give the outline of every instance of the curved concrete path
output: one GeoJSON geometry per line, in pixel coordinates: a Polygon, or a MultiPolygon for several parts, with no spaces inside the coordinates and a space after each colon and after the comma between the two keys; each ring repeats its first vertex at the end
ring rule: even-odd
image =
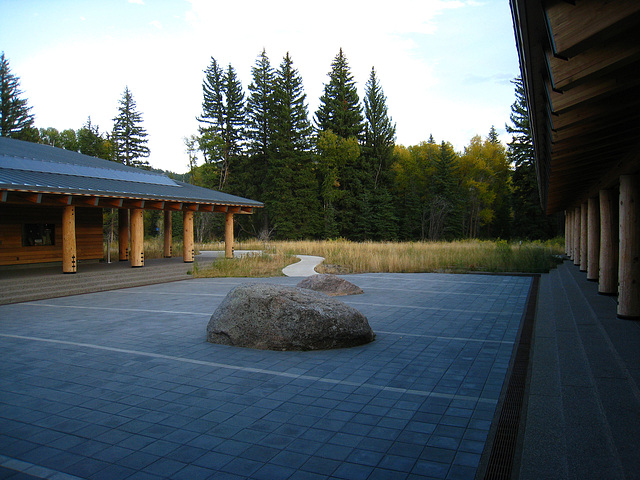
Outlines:
{"type": "Polygon", "coordinates": [[[319,265],[324,261],[324,257],[304,255],[296,255],[296,257],[300,259],[300,262],[295,263],[288,266],[283,269],[283,275],[290,277],[305,277],[318,274],[315,270],[315,267],[319,265]]]}

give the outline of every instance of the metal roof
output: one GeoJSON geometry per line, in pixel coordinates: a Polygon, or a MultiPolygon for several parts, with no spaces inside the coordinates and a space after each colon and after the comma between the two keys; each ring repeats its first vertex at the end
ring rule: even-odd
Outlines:
{"type": "Polygon", "coordinates": [[[31,143],[0,136],[0,189],[46,193],[57,193],[132,198],[189,203],[200,203],[237,206],[262,207],[260,202],[173,180],[166,175],[126,166],[121,164],[46,145],[31,143]]]}

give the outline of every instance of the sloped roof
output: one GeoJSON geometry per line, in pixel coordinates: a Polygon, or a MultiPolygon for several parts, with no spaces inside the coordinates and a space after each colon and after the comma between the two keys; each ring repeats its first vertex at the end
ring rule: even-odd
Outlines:
{"type": "Polygon", "coordinates": [[[250,207],[263,207],[260,202],[173,180],[166,175],[126,166],[121,164],[46,145],[31,143],[0,136],[0,190],[24,192],[76,195],[92,195],[106,197],[216,205],[250,207]]]}

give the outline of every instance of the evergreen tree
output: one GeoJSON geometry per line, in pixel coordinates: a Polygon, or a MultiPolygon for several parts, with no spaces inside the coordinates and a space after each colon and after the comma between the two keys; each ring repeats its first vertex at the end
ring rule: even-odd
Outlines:
{"type": "Polygon", "coordinates": [[[200,135],[200,147],[205,157],[205,162],[217,165],[219,172],[218,188],[223,190],[226,186],[233,160],[238,160],[243,148],[245,114],[244,95],[241,84],[231,64],[224,72],[212,56],[210,65],[205,71],[205,77],[203,83],[203,113],[198,119],[202,124],[199,129],[200,135]]]}
{"type": "Polygon", "coordinates": [[[360,220],[367,223],[365,238],[371,238],[375,240],[397,239],[397,221],[395,217],[392,197],[389,193],[391,182],[391,166],[393,155],[396,128],[388,114],[385,96],[377,78],[375,70],[373,67],[370,76],[365,88],[364,107],[365,113],[365,133],[363,149],[364,165],[369,177],[365,185],[365,194],[368,189],[371,193],[362,197],[362,205],[366,208],[361,212],[360,220]],[[373,209],[371,203],[376,207],[373,209]]]}
{"type": "Polygon", "coordinates": [[[460,236],[461,232],[461,208],[457,177],[458,177],[458,167],[457,156],[451,144],[447,142],[442,141],[433,161],[434,171],[432,178],[432,195],[429,207],[429,240],[451,240],[460,236]]]}
{"type": "Polygon", "coordinates": [[[495,213],[493,222],[489,226],[486,232],[490,238],[510,238],[511,228],[511,208],[512,204],[511,179],[511,171],[506,150],[504,146],[498,138],[495,128],[492,126],[485,143],[485,147],[491,160],[494,172],[493,176],[494,190],[496,194],[496,198],[493,209],[495,213]]]}
{"type": "Polygon", "coordinates": [[[325,84],[324,93],[320,98],[320,105],[316,113],[316,125],[319,132],[330,130],[338,136],[346,139],[352,137],[360,138],[363,128],[362,110],[354,81],[346,58],[341,48],[332,65],[332,69],[329,75],[329,83],[325,84]]]}
{"type": "Polygon", "coordinates": [[[126,85],[118,109],[118,114],[114,119],[114,124],[112,132],[112,138],[114,145],[114,160],[127,166],[142,167],[149,168],[149,162],[141,159],[149,156],[150,152],[147,146],[147,132],[142,126],[142,114],[136,110],[136,104],[130,91],[126,85]]]}
{"type": "Polygon", "coordinates": [[[246,131],[249,152],[252,156],[257,157],[266,165],[268,161],[269,152],[272,141],[272,133],[271,116],[273,105],[274,73],[265,50],[263,50],[252,70],[253,81],[248,87],[250,94],[247,102],[246,131]]]}
{"type": "Polygon", "coordinates": [[[294,66],[290,56],[287,52],[280,65],[275,78],[273,114],[273,162],[267,177],[267,182],[270,187],[266,201],[271,204],[270,214],[276,227],[276,235],[280,238],[298,239],[315,237],[321,232],[321,213],[317,181],[315,177],[313,158],[310,147],[310,139],[312,132],[312,127],[308,119],[308,110],[302,80],[294,66]]]}
{"type": "Polygon", "coordinates": [[[89,116],[87,122],[76,132],[77,144],[77,151],[86,155],[109,160],[113,159],[113,146],[109,140],[105,139],[99,131],[99,127],[97,125],[93,125],[89,116]]]}
{"type": "Polygon", "coordinates": [[[546,238],[554,234],[551,220],[547,218],[542,209],[537,184],[537,177],[535,163],[535,152],[533,144],[524,85],[521,77],[517,77],[512,82],[515,86],[515,93],[516,99],[512,105],[510,117],[511,125],[506,124],[506,131],[512,135],[512,140],[508,145],[507,155],[513,169],[511,179],[513,192],[512,197],[514,217],[512,227],[512,236],[519,238],[537,239],[546,238]]]}
{"type": "Polygon", "coordinates": [[[491,143],[494,144],[500,144],[500,142],[497,131],[496,132],[495,126],[492,125],[489,132],[487,140],[491,143]]]}
{"type": "Polygon", "coordinates": [[[375,68],[372,68],[370,77],[365,87],[364,103],[365,107],[365,138],[363,152],[372,171],[374,189],[381,185],[387,186],[395,139],[396,126],[388,115],[388,111],[386,103],[386,98],[376,76],[375,68]]]}
{"type": "Polygon", "coordinates": [[[18,77],[14,76],[11,72],[8,59],[4,58],[6,57],[3,51],[0,57],[0,136],[29,140],[37,140],[37,138],[33,138],[33,131],[34,115],[30,113],[31,107],[27,107],[27,100],[20,98],[23,92],[19,88],[20,81],[18,77]]]}
{"type": "MultiPolygon", "coordinates": [[[[246,134],[249,158],[244,159],[235,171],[235,180],[245,187],[244,195],[264,201],[267,187],[266,179],[273,162],[273,128],[272,121],[274,101],[273,97],[274,83],[274,72],[264,48],[252,70],[252,82],[248,87],[250,94],[247,101],[246,120],[246,134]]],[[[261,231],[264,238],[270,230],[269,219],[269,204],[260,210],[253,220],[260,220],[262,225],[257,229],[261,231]]]]}
{"type": "Polygon", "coordinates": [[[318,133],[318,150],[320,154],[318,161],[319,184],[324,186],[321,190],[321,195],[325,199],[324,210],[326,221],[328,212],[335,223],[331,228],[325,228],[325,235],[335,236],[327,233],[335,227],[339,235],[353,239],[362,239],[364,235],[360,216],[363,211],[372,211],[363,203],[368,200],[364,194],[366,187],[368,173],[360,153],[359,143],[364,128],[362,110],[354,81],[346,59],[341,48],[332,65],[332,69],[329,75],[329,83],[325,85],[324,93],[320,99],[320,105],[316,113],[316,126],[318,133]],[[323,172],[333,172],[335,179],[321,177],[323,172]],[[330,202],[325,202],[329,191],[336,193],[330,202]]]}

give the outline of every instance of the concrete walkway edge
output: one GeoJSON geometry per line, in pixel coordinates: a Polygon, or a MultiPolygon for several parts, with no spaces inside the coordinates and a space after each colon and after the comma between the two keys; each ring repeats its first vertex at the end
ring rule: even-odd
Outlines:
{"type": "Polygon", "coordinates": [[[300,259],[300,262],[295,263],[284,268],[283,271],[283,275],[290,277],[305,277],[318,274],[315,270],[315,267],[319,265],[324,261],[323,257],[318,256],[300,255],[295,256],[300,259]]]}

